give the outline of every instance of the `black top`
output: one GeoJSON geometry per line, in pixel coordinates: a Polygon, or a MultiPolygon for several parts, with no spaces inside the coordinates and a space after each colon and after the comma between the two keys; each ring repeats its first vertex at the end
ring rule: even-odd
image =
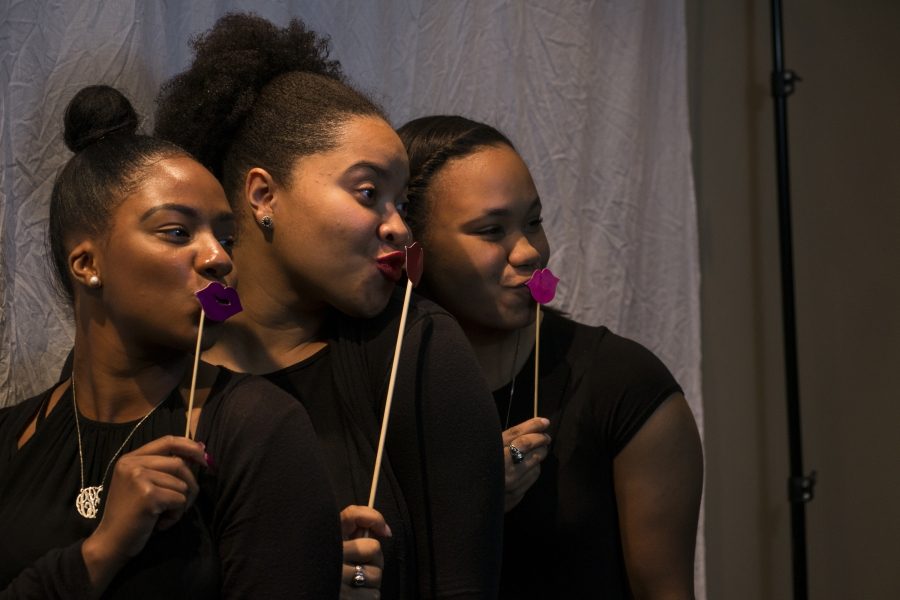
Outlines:
{"type": "MultiPolygon", "coordinates": [[[[613,334],[605,327],[587,327],[549,311],[543,313],[539,383],[539,415],[550,419],[551,451],[542,464],[540,477],[516,507],[506,514],[501,598],[593,598],[614,599],[631,597],[622,552],[613,477],[613,460],[666,398],[682,390],[661,361],[640,344],[613,334]]],[[[509,421],[509,427],[533,417],[534,352],[516,377],[509,421]]],[[[498,411],[504,422],[510,405],[510,384],[493,392],[498,411]]]]}
{"type": "MultiPolygon", "coordinates": [[[[503,512],[503,468],[500,427],[484,378],[464,335],[450,315],[432,303],[414,296],[408,316],[375,508],[383,513],[394,537],[382,542],[386,563],[381,598],[495,598],[499,577],[503,512]]],[[[403,297],[396,293],[384,313],[372,319],[356,319],[334,314],[327,349],[309,359],[267,377],[300,399],[311,416],[340,506],[367,504],[403,297]]]]}
{"type": "MultiPolygon", "coordinates": [[[[196,439],[205,443],[215,467],[198,472],[199,495],[193,507],[171,529],[153,534],[142,552],[125,566],[110,584],[104,598],[322,598],[337,597],[340,578],[341,552],[338,516],[308,418],[297,402],[261,378],[234,374],[222,369],[201,412],[196,439]]],[[[36,413],[44,410],[52,390],[0,412],[0,578],[0,598],[88,598],[89,584],[80,545],[101,520],[80,517],[74,501],[82,485],[71,387],[47,417],[40,420],[36,432],[21,449],[17,449],[18,437],[36,413]]],[[[80,417],[86,486],[99,485],[111,458],[137,423],[108,424],[80,417]]],[[[166,434],[184,435],[185,404],[176,389],[137,430],[122,450],[124,454],[166,434]]],[[[103,487],[108,488],[112,467],[103,487]]]]}

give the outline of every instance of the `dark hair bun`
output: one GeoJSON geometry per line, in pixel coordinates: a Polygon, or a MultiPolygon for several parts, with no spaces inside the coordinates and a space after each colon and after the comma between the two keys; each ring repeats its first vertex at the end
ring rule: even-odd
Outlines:
{"type": "Polygon", "coordinates": [[[104,137],[116,133],[135,134],[139,123],[138,116],[128,99],[116,89],[105,85],[95,85],[83,88],[72,98],[66,109],[64,119],[64,141],[69,149],[77,153],[104,137]]]}
{"type": "Polygon", "coordinates": [[[253,13],[228,13],[219,19],[210,30],[190,40],[195,56],[190,68],[166,82],[161,88],[156,117],[155,136],[173,141],[193,154],[218,177],[222,177],[222,165],[230,144],[251,112],[264,87],[279,76],[290,72],[308,72],[343,81],[343,76],[339,62],[329,59],[329,38],[310,30],[302,20],[294,19],[283,29],[253,13]]]}

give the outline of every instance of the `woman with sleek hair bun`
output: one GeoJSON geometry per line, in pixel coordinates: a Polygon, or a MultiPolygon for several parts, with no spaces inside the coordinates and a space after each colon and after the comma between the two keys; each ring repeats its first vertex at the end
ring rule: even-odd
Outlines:
{"type": "MultiPolygon", "coordinates": [[[[341,546],[338,515],[307,414],[293,399],[268,381],[206,365],[199,374],[193,412],[186,409],[201,308],[195,293],[214,281],[227,286],[235,280],[230,254],[235,221],[218,181],[185,151],[172,143],[135,133],[139,119],[125,96],[109,86],[83,88],[70,102],[65,115],[65,141],[75,154],[58,175],[51,196],[49,236],[52,258],[59,284],[74,308],[75,340],[70,376],[43,393],[0,411],[0,598],[325,598],[337,596],[341,546]]],[[[207,319],[202,342],[213,344],[222,325],[207,319]]]]}
{"type": "Polygon", "coordinates": [[[416,237],[433,250],[430,268],[423,274],[422,292],[449,310],[458,320],[474,348],[492,390],[503,428],[506,500],[501,598],[693,598],[694,549],[702,483],[702,455],[696,424],[679,385],[661,361],[641,345],[602,328],[577,323],[553,310],[542,310],[538,416],[533,415],[536,303],[525,283],[550,260],[550,247],[542,225],[542,203],[527,166],[508,138],[493,127],[458,116],[430,116],[413,120],[397,130],[410,155],[409,222],[416,237]]]}
{"type": "Polygon", "coordinates": [[[253,15],[231,14],[195,40],[193,65],[162,87],[157,118],[157,133],[186,147],[221,179],[238,221],[239,232],[234,257],[241,274],[240,293],[246,310],[226,325],[220,340],[203,358],[239,371],[262,374],[297,397],[311,415],[340,507],[345,507],[343,595],[352,597],[413,598],[488,598],[497,594],[502,520],[502,454],[498,424],[487,388],[465,338],[452,317],[433,303],[415,298],[410,307],[375,509],[366,510],[388,380],[401,312],[402,295],[395,292],[410,234],[403,220],[409,166],[405,150],[380,108],[344,80],[338,63],[329,59],[327,41],[296,20],[282,28],[253,15]]]}

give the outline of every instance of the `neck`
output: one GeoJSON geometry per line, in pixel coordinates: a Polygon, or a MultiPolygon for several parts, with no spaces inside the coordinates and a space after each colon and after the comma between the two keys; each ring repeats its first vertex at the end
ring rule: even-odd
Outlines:
{"type": "Polygon", "coordinates": [[[523,328],[512,330],[491,330],[473,326],[463,325],[463,329],[473,348],[477,359],[486,378],[490,389],[495,390],[500,388],[509,383],[521,369],[527,360],[534,345],[534,322],[523,328]]]}
{"type": "Polygon", "coordinates": [[[203,354],[204,360],[241,372],[264,374],[292,365],[310,356],[325,346],[323,331],[329,307],[320,302],[312,303],[305,299],[290,282],[282,269],[259,266],[275,264],[276,259],[268,254],[262,242],[252,241],[235,253],[234,261],[241,276],[238,285],[243,311],[230,319],[223,325],[217,343],[203,354]]]}
{"type": "Polygon", "coordinates": [[[89,323],[79,322],[76,326],[73,378],[77,389],[77,404],[81,414],[90,419],[103,422],[125,422],[139,419],[167,397],[178,386],[190,364],[190,356],[181,353],[160,362],[159,357],[141,356],[127,347],[119,337],[99,326],[92,329],[89,323]]]}

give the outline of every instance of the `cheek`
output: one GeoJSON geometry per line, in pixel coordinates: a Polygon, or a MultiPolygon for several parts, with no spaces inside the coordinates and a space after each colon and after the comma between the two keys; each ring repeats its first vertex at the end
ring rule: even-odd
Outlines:
{"type": "Polygon", "coordinates": [[[295,260],[315,257],[319,261],[328,260],[334,268],[340,269],[352,255],[367,254],[375,254],[378,250],[371,248],[377,244],[377,220],[364,208],[354,201],[323,202],[320,206],[299,216],[293,223],[282,250],[296,256],[295,260]]]}
{"type": "Polygon", "coordinates": [[[426,254],[425,268],[426,280],[436,294],[442,296],[444,301],[449,304],[476,299],[483,302],[492,292],[492,288],[498,284],[503,270],[504,260],[491,248],[455,247],[451,248],[436,249],[431,258],[426,254]]]}
{"type": "Polygon", "coordinates": [[[173,261],[151,261],[146,258],[139,262],[140,266],[130,271],[128,279],[121,282],[124,289],[120,290],[126,300],[131,296],[142,298],[154,314],[162,314],[175,309],[182,309],[186,299],[196,290],[192,290],[192,269],[173,261]]]}

